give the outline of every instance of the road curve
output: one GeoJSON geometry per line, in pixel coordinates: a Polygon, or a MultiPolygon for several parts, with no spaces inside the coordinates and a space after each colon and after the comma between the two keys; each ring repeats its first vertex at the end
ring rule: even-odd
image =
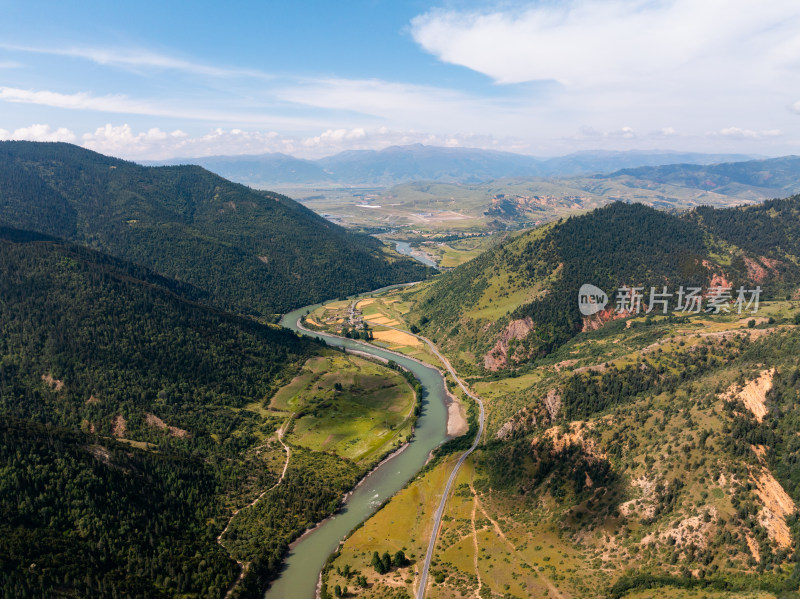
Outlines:
{"type": "Polygon", "coordinates": [[[479,444],[484,431],[485,415],[484,405],[480,397],[471,392],[455,371],[448,359],[441,354],[436,346],[427,338],[401,329],[365,320],[369,324],[391,329],[412,335],[427,344],[430,349],[439,359],[464,392],[479,404],[479,429],[474,441],[468,450],[464,452],[457,462],[449,477],[438,507],[435,513],[434,523],[428,548],[421,572],[419,585],[417,593],[417,599],[424,599],[430,566],[444,511],[451,488],[462,465],[479,444]]]}

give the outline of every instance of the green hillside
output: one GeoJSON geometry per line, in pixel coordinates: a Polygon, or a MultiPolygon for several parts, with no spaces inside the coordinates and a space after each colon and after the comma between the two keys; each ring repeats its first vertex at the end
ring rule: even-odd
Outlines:
{"type": "Polygon", "coordinates": [[[271,433],[277,423],[241,408],[271,392],[293,365],[312,353],[312,345],[285,331],[244,320],[187,302],[178,295],[182,287],[145,270],[95,252],[19,231],[1,229],[0,236],[0,410],[2,481],[0,485],[0,557],[4,597],[42,597],[60,589],[69,595],[88,596],[102,588],[110,595],[158,597],[180,592],[216,598],[238,572],[235,564],[215,541],[228,496],[247,496],[250,489],[269,484],[275,475],[242,452],[271,433]]]}
{"type": "Polygon", "coordinates": [[[268,580],[275,575],[292,539],[336,509],[343,494],[412,428],[414,392],[404,377],[382,366],[354,358],[325,357],[332,353],[283,329],[226,313],[189,300],[198,290],[105,254],[39,234],[1,227],[0,232],[0,554],[0,597],[215,597],[222,596],[241,571],[233,557],[248,565],[234,596],[260,598],[268,580]],[[336,358],[348,362],[329,378],[313,377],[307,399],[292,398],[298,412],[314,404],[303,423],[325,437],[341,428],[333,413],[353,401],[367,401],[378,388],[385,403],[374,402],[372,416],[379,422],[397,400],[405,416],[389,413],[396,427],[380,440],[362,439],[359,430],[349,432],[352,443],[369,443],[376,453],[358,462],[308,442],[294,448],[280,485],[276,486],[288,457],[275,431],[291,422],[292,412],[271,409],[269,400],[312,361],[324,364],[336,358]],[[221,544],[218,540],[234,510],[259,498],[256,509],[242,509],[221,544]]]}
{"type": "MultiPolygon", "coordinates": [[[[486,407],[486,434],[455,479],[433,555],[428,597],[695,598],[782,599],[800,597],[800,436],[800,369],[800,318],[797,223],[799,197],[748,207],[719,210],[704,207],[679,216],[636,205],[618,203],[520,235],[415,289],[394,291],[363,303],[365,319],[391,318],[398,329],[420,328],[442,348],[486,407]],[[577,309],[578,287],[589,281],[610,293],[619,286],[759,286],[763,289],[757,313],[730,311],[643,313],[613,320],[610,312],[584,318],[577,309]],[[502,345],[505,364],[485,360],[502,345]]],[[[400,569],[380,570],[370,560],[371,554],[406,546],[413,560],[425,552],[430,520],[412,515],[434,513],[438,499],[429,489],[449,475],[453,463],[440,455],[410,486],[349,538],[326,571],[328,588],[348,584],[347,571],[366,573],[368,583],[352,594],[369,599],[415,592],[415,580],[400,569]],[[382,536],[387,522],[412,522],[382,536]]]]}
{"type": "Polygon", "coordinates": [[[249,189],[194,166],[144,167],[61,143],[1,142],[0,147],[0,224],[41,232],[74,241],[141,264],[204,290],[210,302],[227,309],[273,314],[316,301],[426,277],[426,269],[414,261],[390,252],[377,239],[344,231],[285,196],[249,189]]]}
{"type": "Polygon", "coordinates": [[[549,353],[589,326],[598,326],[578,312],[578,289],[586,282],[605,290],[613,308],[617,290],[623,286],[644,288],[644,307],[649,301],[649,288],[667,286],[669,292],[676,293],[680,287],[726,285],[733,288],[763,286],[763,297],[782,297],[795,291],[800,275],[794,256],[798,255],[793,231],[798,198],[747,209],[699,209],[680,217],[641,205],[617,203],[517,236],[417,290],[409,293],[416,302],[410,319],[446,349],[465,369],[483,365],[495,369],[486,355],[500,341],[504,355],[497,368],[514,367],[549,353]]]}
{"type": "MultiPolygon", "coordinates": [[[[766,301],[753,328],[739,317],[695,315],[682,320],[635,318],[631,327],[615,326],[583,333],[537,364],[537,370],[517,376],[474,377],[470,383],[488,406],[488,429],[485,440],[460,476],[447,509],[434,560],[437,579],[430,596],[504,596],[508,597],[557,596],[567,599],[598,597],[790,598],[798,596],[800,541],[800,481],[797,467],[800,372],[797,367],[800,313],[796,301],[766,301]]],[[[397,519],[397,514],[422,509],[424,495],[414,486],[410,505],[391,504],[374,518],[397,519]]],[[[355,541],[333,565],[367,570],[369,556],[359,558],[355,541]]],[[[369,570],[374,589],[357,596],[380,597],[397,583],[389,577],[377,576],[369,570]]]]}

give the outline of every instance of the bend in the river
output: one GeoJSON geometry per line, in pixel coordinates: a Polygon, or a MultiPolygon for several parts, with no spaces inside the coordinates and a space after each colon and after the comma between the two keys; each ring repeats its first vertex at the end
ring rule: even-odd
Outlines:
{"type": "Polygon", "coordinates": [[[423,386],[422,411],[417,421],[413,438],[406,449],[384,462],[363,479],[348,497],[342,510],[325,521],[292,545],[284,569],[265,595],[265,599],[312,599],[315,595],[318,577],[328,557],[353,528],[364,521],[384,502],[390,498],[415,476],[425,463],[431,451],[445,440],[447,419],[445,382],[439,370],[407,357],[374,346],[327,334],[302,332],[297,325],[299,317],[318,306],[310,306],[293,311],[282,318],[281,324],[297,332],[324,339],[328,345],[365,352],[381,358],[392,360],[412,372],[423,386]]]}

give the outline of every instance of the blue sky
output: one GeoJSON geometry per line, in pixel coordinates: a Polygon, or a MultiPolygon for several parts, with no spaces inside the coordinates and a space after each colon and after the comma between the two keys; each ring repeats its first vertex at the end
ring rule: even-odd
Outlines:
{"type": "Polygon", "coordinates": [[[0,139],[66,140],[109,154],[139,159],[280,151],[311,158],[344,150],[412,143],[493,148],[545,156],[592,149],[667,149],[776,155],[800,152],[800,7],[795,0],[773,0],[760,6],[750,0],[599,0],[460,2],[357,0],[346,2],[76,2],[0,1],[0,139]]]}

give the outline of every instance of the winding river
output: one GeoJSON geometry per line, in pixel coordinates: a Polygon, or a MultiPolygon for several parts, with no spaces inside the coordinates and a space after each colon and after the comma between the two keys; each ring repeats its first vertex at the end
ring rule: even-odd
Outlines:
{"type": "Polygon", "coordinates": [[[426,265],[431,267],[438,268],[437,263],[428,258],[427,255],[422,252],[412,248],[409,242],[394,240],[387,240],[395,244],[395,248],[398,253],[409,256],[426,265]]]}
{"type": "MultiPolygon", "coordinates": [[[[392,360],[411,371],[423,385],[422,412],[417,421],[414,437],[405,450],[384,462],[364,479],[349,496],[341,510],[293,544],[281,574],[266,593],[265,599],[310,599],[314,597],[319,574],[330,554],[335,551],[339,543],[352,529],[365,520],[385,501],[401,489],[423,466],[432,450],[446,439],[447,414],[445,405],[446,397],[444,381],[438,370],[415,361],[373,346],[321,333],[315,333],[311,336],[324,338],[329,345],[365,352],[375,356],[392,360]]],[[[281,325],[300,333],[307,334],[296,326],[301,315],[318,306],[310,306],[293,311],[282,318],[281,325]]]]}

